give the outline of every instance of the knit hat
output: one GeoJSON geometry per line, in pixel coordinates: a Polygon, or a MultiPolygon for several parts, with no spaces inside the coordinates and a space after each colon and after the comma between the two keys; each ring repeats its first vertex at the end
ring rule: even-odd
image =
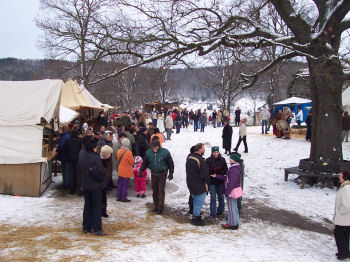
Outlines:
{"type": "Polygon", "coordinates": [[[241,160],[240,156],[237,154],[231,154],[230,159],[234,160],[234,161],[239,163],[241,160]]]}
{"type": "Polygon", "coordinates": [[[141,156],[136,156],[135,158],[135,162],[136,164],[144,162],[143,161],[141,156]]]}
{"type": "Polygon", "coordinates": [[[125,138],[121,140],[121,144],[123,148],[124,147],[128,148],[130,144],[130,140],[126,138],[125,138]]]}
{"type": "Polygon", "coordinates": [[[218,152],[219,151],[219,147],[217,146],[213,146],[211,149],[212,154],[214,152],[218,152]]]}

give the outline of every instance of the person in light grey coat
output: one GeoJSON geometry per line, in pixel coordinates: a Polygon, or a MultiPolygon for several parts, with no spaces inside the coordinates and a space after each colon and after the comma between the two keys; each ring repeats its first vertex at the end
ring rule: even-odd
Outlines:
{"type": "Polygon", "coordinates": [[[268,127],[268,122],[270,118],[271,115],[268,109],[267,108],[263,108],[263,109],[260,113],[260,118],[262,122],[262,134],[269,134],[267,133],[268,127]],[[265,128],[265,132],[264,130],[265,128]]]}
{"type": "Polygon", "coordinates": [[[171,114],[170,116],[170,112],[169,110],[168,114],[165,119],[165,128],[167,136],[167,140],[171,140],[172,129],[173,125],[173,120],[171,114]]]}
{"type": "Polygon", "coordinates": [[[246,139],[247,137],[247,131],[246,124],[247,120],[248,119],[244,118],[240,121],[239,134],[239,139],[236,146],[234,150],[235,151],[237,152],[240,145],[242,141],[243,141],[245,149],[244,153],[248,153],[248,148],[246,139]]]}
{"type": "Polygon", "coordinates": [[[350,171],[341,171],[339,178],[341,185],[338,192],[337,192],[335,205],[334,222],[335,226],[334,233],[335,241],[337,246],[338,252],[336,255],[339,260],[342,260],[348,258],[350,254],[349,249],[350,224],[350,171]]]}

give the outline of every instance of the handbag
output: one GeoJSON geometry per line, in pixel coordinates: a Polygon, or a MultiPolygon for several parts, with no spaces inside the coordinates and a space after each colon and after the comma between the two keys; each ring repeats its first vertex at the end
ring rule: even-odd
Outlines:
{"type": "Polygon", "coordinates": [[[233,199],[237,199],[243,196],[243,191],[241,186],[238,187],[233,189],[230,194],[233,199]]]}

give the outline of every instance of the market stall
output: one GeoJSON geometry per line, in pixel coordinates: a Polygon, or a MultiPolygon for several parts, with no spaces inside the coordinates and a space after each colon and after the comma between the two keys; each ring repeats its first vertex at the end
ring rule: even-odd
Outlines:
{"type": "Polygon", "coordinates": [[[40,80],[38,81],[0,81],[0,109],[1,113],[0,118],[0,193],[14,195],[39,196],[44,192],[51,182],[51,169],[52,163],[56,156],[55,144],[57,141],[55,137],[55,133],[58,129],[59,117],[59,107],[62,88],[64,83],[60,80],[40,80]]]}

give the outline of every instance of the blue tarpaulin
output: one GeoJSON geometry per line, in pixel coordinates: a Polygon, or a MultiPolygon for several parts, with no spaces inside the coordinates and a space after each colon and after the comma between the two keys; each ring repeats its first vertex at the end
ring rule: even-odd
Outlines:
{"type": "Polygon", "coordinates": [[[288,107],[292,110],[290,111],[296,115],[298,114],[298,107],[300,107],[303,112],[303,117],[302,122],[304,122],[309,112],[312,107],[312,101],[310,100],[296,97],[292,97],[274,104],[273,105],[274,109],[274,113],[276,113],[279,109],[283,110],[283,108],[288,107]]]}

